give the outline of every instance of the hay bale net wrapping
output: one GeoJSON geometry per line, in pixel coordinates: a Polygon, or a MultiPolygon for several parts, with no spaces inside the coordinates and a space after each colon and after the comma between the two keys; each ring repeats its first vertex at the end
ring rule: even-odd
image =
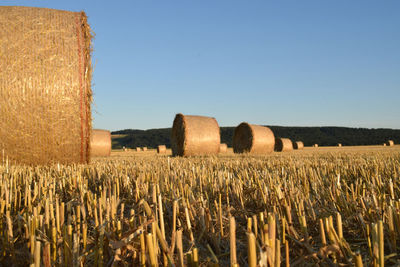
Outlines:
{"type": "Polygon", "coordinates": [[[215,118],[200,116],[177,114],[175,117],[173,124],[171,138],[171,147],[173,156],[183,156],[218,154],[220,145],[220,131],[219,126],[215,118]]]}
{"type": "Polygon", "coordinates": [[[0,10],[0,77],[0,148],[10,160],[18,163],[32,165],[58,163],[88,163],[90,156],[91,108],[91,32],[84,12],[73,12],[39,8],[2,6],[0,10]]]}
{"type": "Polygon", "coordinates": [[[292,151],[293,149],[293,145],[291,140],[287,138],[276,138],[275,141],[275,151],[279,152],[283,152],[292,151]]]}
{"type": "Polygon", "coordinates": [[[164,145],[158,145],[157,149],[157,153],[162,154],[162,153],[166,153],[166,146],[164,145]]]}
{"type": "Polygon", "coordinates": [[[249,153],[260,154],[273,152],[275,143],[275,138],[273,133],[270,128],[258,125],[254,125],[243,122],[235,128],[233,139],[233,149],[235,153],[249,153]]]}
{"type": "Polygon", "coordinates": [[[293,142],[293,149],[297,149],[297,150],[305,148],[304,147],[304,143],[301,141],[295,141],[297,142],[293,142]]]}
{"type": "Polygon", "coordinates": [[[96,129],[92,131],[90,143],[90,149],[91,157],[103,157],[110,156],[111,152],[111,135],[110,131],[106,130],[105,130],[96,129]]]}

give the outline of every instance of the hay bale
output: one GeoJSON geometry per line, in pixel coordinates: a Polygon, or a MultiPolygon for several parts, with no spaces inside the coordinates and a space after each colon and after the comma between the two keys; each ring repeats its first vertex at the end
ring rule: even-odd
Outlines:
{"type": "Polygon", "coordinates": [[[148,150],[147,147],[142,147],[142,151],[147,151],[148,150]]]}
{"type": "Polygon", "coordinates": [[[394,146],[394,141],[392,140],[388,140],[387,142],[387,146],[394,146]]]}
{"type": "Polygon", "coordinates": [[[96,129],[92,131],[90,142],[90,153],[91,157],[103,157],[110,156],[111,152],[111,135],[110,131],[106,130],[105,130],[96,129]]]}
{"type": "Polygon", "coordinates": [[[337,144],[338,147],[342,147],[342,144],[340,143],[337,144]]]}
{"type": "Polygon", "coordinates": [[[315,144],[312,146],[317,148],[318,146],[318,144],[315,144]]]}
{"type": "Polygon", "coordinates": [[[220,140],[220,131],[219,126],[215,118],[199,116],[194,116],[179,114],[177,114],[174,120],[173,125],[171,139],[172,152],[173,156],[184,156],[199,155],[216,154],[219,152],[220,140]]]}
{"type": "Polygon", "coordinates": [[[277,137],[276,139],[275,137],[275,146],[274,150],[278,152],[283,152],[292,151],[293,149],[293,145],[291,140],[287,138],[281,138],[277,137]]]}
{"type": "Polygon", "coordinates": [[[235,128],[233,139],[233,149],[235,153],[250,153],[257,154],[268,153],[273,152],[275,143],[275,138],[273,132],[267,127],[256,125],[249,124],[245,122],[243,122],[235,128]]]}
{"type": "Polygon", "coordinates": [[[139,147],[136,147],[136,151],[139,152],[143,150],[139,147]]]}
{"type": "Polygon", "coordinates": [[[383,146],[387,146],[387,144],[385,143],[383,143],[383,146]]]}
{"type": "Polygon", "coordinates": [[[228,148],[226,143],[221,143],[220,146],[219,153],[226,153],[227,152],[227,148],[228,148]]]}
{"type": "Polygon", "coordinates": [[[90,158],[91,108],[91,35],[85,12],[72,12],[41,8],[6,6],[0,6],[0,150],[4,150],[7,157],[11,160],[19,163],[32,165],[58,163],[87,163],[90,158]]]}
{"type": "Polygon", "coordinates": [[[293,142],[293,149],[295,149],[299,150],[304,148],[304,143],[301,141],[295,141],[297,142],[293,142]]]}
{"type": "Polygon", "coordinates": [[[157,149],[157,153],[160,154],[165,154],[166,152],[166,146],[164,145],[158,145],[157,149]]]}

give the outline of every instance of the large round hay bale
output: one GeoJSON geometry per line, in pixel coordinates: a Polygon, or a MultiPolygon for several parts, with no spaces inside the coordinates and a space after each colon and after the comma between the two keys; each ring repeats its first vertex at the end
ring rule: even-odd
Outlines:
{"type": "Polygon", "coordinates": [[[141,147],[136,147],[136,152],[138,152],[142,151],[141,147]]]}
{"type": "Polygon", "coordinates": [[[312,146],[318,148],[320,146],[317,144],[315,144],[312,146]]]}
{"type": "Polygon", "coordinates": [[[142,147],[142,151],[147,151],[149,149],[146,147],[142,147]]]}
{"type": "Polygon", "coordinates": [[[297,142],[293,142],[293,149],[297,149],[297,150],[305,148],[304,147],[304,143],[301,141],[295,141],[297,142]]]}
{"type": "Polygon", "coordinates": [[[394,141],[392,140],[388,140],[387,143],[388,146],[394,146],[394,141]]]}
{"type": "Polygon", "coordinates": [[[200,116],[196,116],[177,114],[174,119],[171,138],[172,156],[184,156],[199,155],[216,154],[219,152],[220,142],[220,131],[219,126],[215,118],[200,116]]]}
{"type": "Polygon", "coordinates": [[[0,144],[0,148],[11,161],[30,165],[60,163],[85,163],[89,161],[90,155],[89,149],[91,126],[91,35],[86,16],[84,12],[72,12],[41,8],[6,6],[0,6],[0,144]]]}
{"type": "Polygon", "coordinates": [[[220,146],[219,153],[226,153],[227,151],[227,144],[225,143],[221,143],[220,146]]]}
{"type": "Polygon", "coordinates": [[[233,149],[235,153],[252,153],[257,154],[268,153],[273,152],[275,143],[275,138],[273,132],[267,127],[256,125],[249,124],[245,122],[243,122],[235,128],[233,139],[233,149]]]}
{"type": "Polygon", "coordinates": [[[276,139],[275,137],[275,146],[274,150],[278,152],[282,152],[291,151],[293,150],[293,145],[291,140],[287,138],[281,138],[277,137],[276,139]]]}
{"type": "Polygon", "coordinates": [[[164,145],[158,145],[157,149],[157,153],[159,154],[163,154],[166,153],[166,146],[164,145]]]}
{"type": "Polygon", "coordinates": [[[92,133],[90,141],[90,151],[91,157],[103,157],[110,156],[111,152],[111,135],[110,131],[106,130],[104,130],[96,129],[92,131],[92,133]]]}
{"type": "Polygon", "coordinates": [[[342,147],[342,144],[340,143],[337,144],[338,147],[342,147]]]}

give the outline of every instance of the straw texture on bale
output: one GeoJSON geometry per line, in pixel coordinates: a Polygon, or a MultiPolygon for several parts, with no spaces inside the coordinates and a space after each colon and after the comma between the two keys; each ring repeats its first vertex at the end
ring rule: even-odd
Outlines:
{"type": "Polygon", "coordinates": [[[256,125],[249,124],[245,122],[243,122],[235,128],[233,139],[233,149],[235,153],[252,153],[257,154],[268,153],[273,152],[275,143],[275,138],[273,132],[267,127],[256,125]]]}
{"type": "Polygon", "coordinates": [[[394,146],[394,141],[392,140],[388,140],[387,143],[388,146],[394,146]]]}
{"type": "Polygon", "coordinates": [[[297,142],[293,142],[293,149],[297,149],[297,150],[305,148],[304,147],[304,143],[301,141],[295,141],[297,142]]]}
{"type": "Polygon", "coordinates": [[[157,149],[157,153],[162,154],[166,153],[166,146],[164,145],[158,145],[157,149]]]}
{"type": "Polygon", "coordinates": [[[219,152],[222,153],[226,153],[227,151],[227,144],[226,143],[222,143],[220,144],[220,148],[219,152]]]}
{"type": "Polygon", "coordinates": [[[102,130],[96,129],[92,131],[92,132],[90,144],[90,149],[91,157],[103,157],[110,156],[111,152],[111,135],[110,131],[106,130],[102,130]]]}
{"type": "Polygon", "coordinates": [[[91,107],[91,32],[84,12],[71,12],[41,8],[25,7],[3,6],[0,9],[0,144],[0,148],[11,161],[32,165],[58,163],[85,163],[89,161],[90,155],[91,107]]]}
{"type": "Polygon", "coordinates": [[[293,150],[293,145],[291,140],[287,138],[281,138],[277,137],[276,139],[275,137],[275,148],[274,150],[278,152],[282,152],[291,151],[293,150]]]}
{"type": "Polygon", "coordinates": [[[220,131],[219,126],[215,118],[200,116],[177,114],[174,120],[172,129],[171,142],[173,156],[183,156],[218,154],[220,145],[220,131]]]}

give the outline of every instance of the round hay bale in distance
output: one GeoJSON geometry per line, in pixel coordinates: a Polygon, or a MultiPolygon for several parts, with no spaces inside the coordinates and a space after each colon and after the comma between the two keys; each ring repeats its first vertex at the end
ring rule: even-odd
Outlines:
{"type": "Polygon", "coordinates": [[[227,152],[227,148],[228,148],[226,143],[222,143],[221,142],[220,147],[219,153],[226,153],[227,152]]]}
{"type": "Polygon", "coordinates": [[[220,131],[219,126],[215,118],[209,117],[189,115],[177,114],[175,117],[173,124],[171,138],[172,156],[182,156],[205,155],[216,154],[219,152],[220,142],[220,131]]]}
{"type": "Polygon", "coordinates": [[[139,152],[143,150],[139,147],[136,147],[136,151],[139,152]]]}
{"type": "Polygon", "coordinates": [[[337,144],[338,147],[342,147],[342,144],[340,143],[337,144]]]}
{"type": "Polygon", "coordinates": [[[146,147],[142,147],[142,151],[147,151],[149,149],[146,147]]]}
{"type": "Polygon", "coordinates": [[[250,153],[257,154],[268,153],[273,152],[275,143],[275,139],[274,134],[270,128],[258,125],[253,125],[246,122],[243,122],[236,127],[234,132],[233,141],[233,147],[234,153],[250,153]]]}
{"type": "Polygon", "coordinates": [[[160,154],[165,154],[167,149],[166,150],[166,146],[164,145],[158,145],[157,149],[157,153],[160,154]]]}
{"type": "Polygon", "coordinates": [[[112,143],[111,142],[111,135],[110,131],[106,130],[94,129],[92,132],[90,142],[90,151],[91,157],[103,157],[110,156],[112,143]]]}
{"type": "Polygon", "coordinates": [[[392,140],[388,140],[387,142],[387,146],[394,146],[394,141],[392,140]]]}
{"type": "Polygon", "coordinates": [[[0,6],[0,81],[0,148],[10,160],[18,163],[32,165],[41,165],[57,163],[88,163],[90,158],[91,108],[92,93],[91,88],[91,32],[84,12],[72,12],[43,8],[12,6],[0,6]]]}
{"type": "Polygon", "coordinates": [[[277,137],[276,139],[275,137],[275,146],[274,150],[278,152],[283,152],[292,151],[293,149],[293,145],[291,140],[287,138],[281,138],[277,137]]]}
{"type": "Polygon", "coordinates": [[[297,142],[293,142],[293,149],[299,150],[304,148],[304,143],[301,141],[295,141],[297,142]]]}
{"type": "Polygon", "coordinates": [[[312,146],[317,148],[318,146],[318,144],[315,144],[312,146]]]}

